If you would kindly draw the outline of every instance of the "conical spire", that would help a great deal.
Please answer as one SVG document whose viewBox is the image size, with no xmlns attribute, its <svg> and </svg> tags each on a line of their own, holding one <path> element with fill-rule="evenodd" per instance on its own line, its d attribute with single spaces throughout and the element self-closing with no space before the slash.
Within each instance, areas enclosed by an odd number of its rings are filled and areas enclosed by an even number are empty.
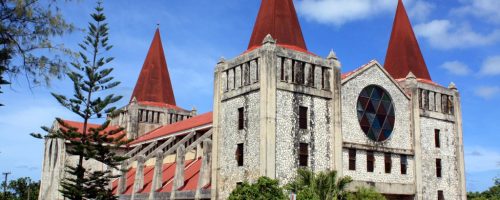
<svg viewBox="0 0 500 200">
<path fill-rule="evenodd" d="M 292 0 L 262 0 L 261 6 L 254 27 L 248 48 L 251 49 L 260 46 L 265 37 L 269 34 L 276 40 L 278 45 L 285 45 L 307 51 L 307 48 L 302 33 L 294 5 Z"/>
<path fill-rule="evenodd" d="M 431 78 L 426 65 L 413 30 L 402 0 L 399 0 L 395 17 L 393 27 L 385 60 L 384 67 L 394 79 L 405 78 L 411 71 L 417 78 L 431 80 Z"/>
<path fill-rule="evenodd" d="M 166 61 L 161 41 L 159 29 L 157 29 L 145 60 L 141 71 L 132 95 L 131 100 L 135 97 L 138 102 L 146 101 L 153 102 L 164 103 L 172 105 L 176 105 L 175 99 L 170 79 Z"/>
</svg>

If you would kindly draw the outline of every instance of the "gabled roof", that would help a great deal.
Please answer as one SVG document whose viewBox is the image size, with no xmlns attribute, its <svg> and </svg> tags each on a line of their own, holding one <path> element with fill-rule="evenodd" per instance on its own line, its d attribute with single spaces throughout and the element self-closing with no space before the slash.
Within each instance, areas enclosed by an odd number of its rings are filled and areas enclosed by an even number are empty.
<svg viewBox="0 0 500 200">
<path fill-rule="evenodd" d="M 212 122 L 212 116 L 213 116 L 212 112 L 208 112 L 200 115 L 195 116 L 191 118 L 184 120 L 171 124 L 163 126 L 148 133 L 138 138 L 129 144 L 134 145 L 139 144 L 143 142 L 152 140 L 168 136 L 173 134 L 192 129 L 198 127 L 211 124 Z"/>
<path fill-rule="evenodd" d="M 69 126 L 78 129 L 75 131 L 82 132 L 83 130 L 84 123 L 80 122 L 73 121 L 67 120 L 63 120 L 64 123 Z M 99 133 L 101 134 L 105 134 L 110 131 L 115 130 L 120 128 L 117 126 L 109 125 L 108 127 L 101 132 Z M 87 132 L 91 129 L 95 129 L 101 126 L 101 124 L 99 124 L 87 123 Z M 118 133 L 110 136 L 108 137 L 111 138 L 116 138 L 120 136 L 126 132 L 122 131 Z M 127 140 L 126 135 L 123 139 L 123 140 Z"/>
<path fill-rule="evenodd" d="M 391 76 L 395 79 L 405 78 L 409 74 L 410 70 L 417 78 L 431 80 L 431 77 L 428 71 L 425 61 L 423 57 L 406 11 L 403 4 L 402 0 L 399 0 L 395 17 L 392 31 L 385 60 L 384 67 Z"/>
<path fill-rule="evenodd" d="M 265 37 L 269 34 L 276 40 L 278 45 L 288 46 L 307 52 L 306 44 L 302 34 L 301 28 L 298 19 L 292 0 L 262 0 L 261 6 L 256 20 L 251 38 L 248 46 L 248 50 L 261 46 Z"/>
<path fill-rule="evenodd" d="M 131 102 L 135 97 L 138 102 L 144 101 L 164 103 L 172 105 L 176 105 L 175 99 L 170 79 L 166 61 L 161 41 L 159 29 L 157 29 L 142 68 L 132 95 L 131 98 Z"/>
</svg>

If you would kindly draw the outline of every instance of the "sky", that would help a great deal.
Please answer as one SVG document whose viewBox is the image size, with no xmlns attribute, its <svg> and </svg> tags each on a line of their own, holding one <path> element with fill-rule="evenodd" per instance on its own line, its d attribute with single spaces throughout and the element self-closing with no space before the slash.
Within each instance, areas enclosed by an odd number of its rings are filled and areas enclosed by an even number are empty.
<svg viewBox="0 0 500 200">
<path fill-rule="evenodd" d="M 104 7 L 110 29 L 110 44 L 115 45 L 109 54 L 116 58 L 109 66 L 115 68 L 112 75 L 123 83 L 112 91 L 125 97 L 115 105 L 119 107 L 126 105 L 130 97 L 158 23 L 177 104 L 188 109 L 195 107 L 201 113 L 212 111 L 213 83 L 213 71 L 218 60 L 222 57 L 229 59 L 240 54 L 246 50 L 260 3 L 258 0 L 220 0 L 142 1 L 122 0 L 105 2 Z M 467 191 L 482 191 L 493 185 L 493 179 L 500 176 L 500 139 L 498 119 L 500 92 L 500 0 L 404 0 L 405 4 L 433 81 L 446 87 L 453 81 L 460 91 L 462 107 Z M 325 58 L 332 48 L 342 62 L 342 72 L 349 72 L 374 59 L 383 64 L 398 0 L 294 0 L 308 50 Z M 29 133 L 36 132 L 43 133 L 39 126 L 50 126 L 56 117 L 78 121 L 78 117 L 61 107 L 49 93 L 54 92 L 68 95 L 72 94 L 70 79 L 53 80 L 50 87 L 29 87 L 23 78 L 14 81 L 10 87 L 2 87 L 5 93 L 0 94 L 0 101 L 7 106 L 0 107 L 0 172 L 13 172 L 9 178 L 29 176 L 34 180 L 40 180 L 43 155 L 43 141 L 30 137 Z M 61 1 L 59 6 L 67 20 L 80 28 L 85 29 L 96 1 Z M 77 51 L 84 34 L 81 30 L 53 40 Z"/>
</svg>

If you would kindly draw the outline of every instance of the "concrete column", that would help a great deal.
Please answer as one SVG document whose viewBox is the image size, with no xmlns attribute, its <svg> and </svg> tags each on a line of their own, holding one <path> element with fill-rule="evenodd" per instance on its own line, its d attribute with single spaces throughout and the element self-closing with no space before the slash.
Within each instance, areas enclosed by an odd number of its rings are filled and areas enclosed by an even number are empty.
<svg viewBox="0 0 500 200">
<path fill-rule="evenodd" d="M 137 159 L 137 166 L 134 181 L 133 189 L 132 193 L 131 200 L 134 200 L 135 199 L 138 192 L 143 189 L 144 185 L 144 167 L 145 159 L 144 155 L 139 155 Z"/>
<path fill-rule="evenodd" d="M 196 189 L 195 199 L 197 199 L 197 200 L 201 198 L 201 192 L 204 186 L 205 186 L 210 183 L 211 177 L 211 151 L 212 141 L 209 139 L 207 139 L 203 141 L 203 146 L 202 163 L 199 174 L 200 173 L 197 186 Z"/>
<path fill-rule="evenodd" d="M 128 166 L 128 162 L 126 161 L 124 161 L 121 165 L 120 169 L 121 175 L 119 178 L 117 193 L 117 195 L 123 194 L 125 192 L 127 183 L 126 182 L 127 178 Z"/>
<path fill-rule="evenodd" d="M 322 67 L 320 66 L 315 66 L 314 69 L 314 87 L 318 89 L 322 89 Z"/>
<path fill-rule="evenodd" d="M 464 155 L 463 140 L 462 119 L 461 106 L 460 95 L 454 83 L 451 83 L 448 88 L 454 91 L 453 97 L 454 101 L 453 103 L 454 105 L 454 112 L 455 120 L 454 129 L 456 130 L 456 134 L 455 138 L 456 142 L 456 148 L 457 168 L 459 176 L 459 199 L 465 200 L 467 194 L 466 187 L 465 170 Z"/>
<path fill-rule="evenodd" d="M 178 189 L 184 185 L 184 180 L 185 156 L 186 152 L 185 147 L 184 145 L 180 145 L 177 149 L 176 156 L 176 166 L 172 189 L 171 194 L 171 199 L 175 199 Z"/>
<path fill-rule="evenodd" d="M 229 69 L 228 72 L 228 89 L 229 91 L 234 89 L 234 69 Z"/>
<path fill-rule="evenodd" d="M 212 143 L 212 155 L 211 172 L 212 176 L 211 181 L 211 199 L 218 199 L 218 191 L 221 189 L 218 184 L 219 178 L 219 169 L 220 171 L 219 164 L 218 155 L 219 151 L 220 129 L 219 121 L 221 98 L 223 91 L 221 85 L 221 73 L 225 73 L 221 70 L 228 65 L 223 58 L 218 63 L 215 69 L 214 78 L 214 88 L 213 111 L 213 120 L 212 124 L 213 128 Z"/>
<path fill-rule="evenodd" d="M 422 148 L 420 122 L 420 116 L 419 97 L 421 99 L 425 109 L 426 107 L 425 98 L 425 94 L 426 93 L 422 92 L 422 96 L 418 95 L 419 91 L 418 84 L 415 75 L 410 72 L 406 79 L 407 84 L 408 88 L 407 88 L 411 93 L 411 107 L 412 105 L 411 114 L 411 120 L 412 124 L 411 125 L 412 129 L 411 130 L 414 137 L 413 139 L 414 143 L 414 151 L 415 153 L 414 158 L 414 162 L 415 167 L 414 168 L 416 193 L 415 198 L 417 200 L 423 200 L 423 193 L 422 170 Z"/>
<path fill-rule="evenodd" d="M 242 76 L 241 76 L 242 74 L 241 65 L 234 68 L 235 73 L 234 78 L 235 76 L 235 89 L 237 89 L 241 87 L 242 85 Z M 247 65 L 247 63 L 246 63 L 242 65 Z"/>
<path fill-rule="evenodd" d="M 330 105 L 332 109 L 331 110 L 330 116 L 333 121 L 331 129 L 332 131 L 331 135 L 332 135 L 330 143 L 330 149 L 332 149 L 331 164 L 331 169 L 336 170 L 338 174 L 338 176 L 342 176 L 343 172 L 342 157 L 343 143 L 341 122 L 342 118 L 341 101 L 341 64 L 338 59 L 336 55 L 332 50 L 327 58 L 329 64 L 332 68 L 333 72 L 331 76 L 329 81 L 332 94 L 332 100 Z M 316 71 L 319 71 L 319 75 L 323 69 L 320 68 L 316 68 Z M 322 87 L 320 83 L 318 88 Z M 319 80 L 321 82 L 321 76 Z M 317 79 L 314 80 L 317 81 Z"/>
<path fill-rule="evenodd" d="M 157 190 L 161 189 L 162 185 L 162 178 L 163 166 L 164 152 L 160 150 L 159 149 L 156 153 L 155 160 L 156 158 L 152 183 L 149 199 L 152 200 L 154 200 L 156 197 Z"/>
<path fill-rule="evenodd" d="M 308 86 L 312 86 L 314 84 L 312 78 L 311 79 L 312 71 L 312 65 L 310 63 L 306 63 L 304 69 L 304 85 Z"/>
<path fill-rule="evenodd" d="M 276 46 L 276 41 L 269 35 L 267 35 L 263 43 L 263 47 L 260 52 L 262 56 L 260 62 L 261 66 L 260 77 L 260 113 L 259 117 L 260 133 L 259 137 L 260 141 L 259 149 L 260 159 L 260 172 L 262 176 L 266 176 L 272 178 L 276 178 L 276 156 L 275 152 L 276 146 L 276 86 L 277 79 L 276 72 L 277 60 L 277 56 L 275 52 Z M 292 63 L 291 59 L 286 59 L 285 63 L 286 63 L 288 71 L 288 77 L 292 76 L 291 71 Z"/>
<path fill-rule="evenodd" d="M 258 82 L 258 65 L 256 61 L 257 60 L 254 60 L 250 61 L 250 84 L 252 84 Z"/>
<path fill-rule="evenodd" d="M 288 58 L 282 58 L 285 59 L 283 66 L 284 70 L 283 71 L 285 80 L 283 81 L 290 83 L 292 79 L 292 59 Z"/>
<path fill-rule="evenodd" d="M 137 102 L 135 97 L 134 96 L 131 102 L 128 107 L 128 112 L 127 127 L 126 131 L 128 140 L 129 139 L 136 139 L 138 136 L 139 123 L 138 108 Z"/>
</svg>

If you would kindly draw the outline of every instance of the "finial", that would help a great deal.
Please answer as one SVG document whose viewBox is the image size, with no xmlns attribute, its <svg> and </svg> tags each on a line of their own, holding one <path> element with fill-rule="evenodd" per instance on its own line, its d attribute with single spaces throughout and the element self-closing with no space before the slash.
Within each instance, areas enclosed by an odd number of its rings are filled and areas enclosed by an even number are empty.
<svg viewBox="0 0 500 200">
<path fill-rule="evenodd" d="M 137 102 L 137 100 L 135 96 L 134 96 L 131 101 L 131 104 L 136 104 Z"/>
<path fill-rule="evenodd" d="M 333 49 L 331 49 L 328 56 L 327 55 L 327 59 L 332 60 L 330 59 L 337 60 L 338 59 L 335 52 L 334 53 Z"/>
<path fill-rule="evenodd" d="M 276 42 L 275 38 L 274 40 L 273 37 L 270 35 L 272 34 L 267 34 L 262 43 L 262 44 L 266 44 L 270 43 L 271 44 L 275 44 Z"/>
<path fill-rule="evenodd" d="M 406 79 L 416 79 L 416 76 L 410 71 L 406 77 Z"/>
<path fill-rule="evenodd" d="M 226 61 L 224 57 L 220 57 L 220 58 L 217 64 L 225 63 L 225 61 Z"/>
<path fill-rule="evenodd" d="M 453 90 L 457 90 L 457 88 L 454 82 L 451 82 L 448 87 L 448 88 Z"/>
</svg>

